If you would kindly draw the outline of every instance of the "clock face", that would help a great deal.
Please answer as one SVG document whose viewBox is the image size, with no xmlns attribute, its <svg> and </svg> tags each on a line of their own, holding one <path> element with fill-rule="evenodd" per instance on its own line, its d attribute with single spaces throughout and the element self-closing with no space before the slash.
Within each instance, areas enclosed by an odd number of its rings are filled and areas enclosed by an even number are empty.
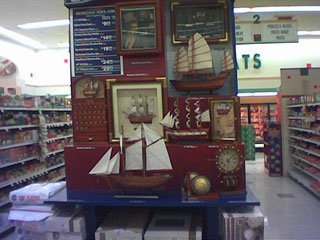
<svg viewBox="0 0 320 240">
<path fill-rule="evenodd" d="M 239 169 L 237 169 L 240 164 L 240 160 L 238 151 L 235 149 L 229 148 L 225 148 L 227 149 L 222 150 L 217 159 L 217 162 L 216 162 L 219 169 L 224 172 L 231 172 Z"/>
</svg>

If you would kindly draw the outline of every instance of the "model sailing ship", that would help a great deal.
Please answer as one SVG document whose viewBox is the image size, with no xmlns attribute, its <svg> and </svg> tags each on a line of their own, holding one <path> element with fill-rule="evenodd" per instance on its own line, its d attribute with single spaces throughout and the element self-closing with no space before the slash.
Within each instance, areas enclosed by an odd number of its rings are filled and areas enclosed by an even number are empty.
<svg viewBox="0 0 320 240">
<path fill-rule="evenodd" d="M 195 33 L 191 38 L 188 43 L 188 53 L 183 46 L 176 52 L 174 71 L 177 79 L 179 73 L 183 73 L 183 78 L 181 80 L 169 80 L 177 90 L 187 91 L 194 90 L 212 90 L 221 88 L 225 84 L 226 80 L 234 68 L 234 64 L 232 54 L 228 51 L 224 51 L 223 55 L 221 60 L 222 70 L 218 76 L 214 73 L 212 56 L 211 53 L 210 48 L 205 38 L 198 33 Z"/>
<path fill-rule="evenodd" d="M 129 108 L 128 112 L 124 112 L 131 123 L 152 123 L 152 119 L 154 118 L 154 113 L 153 115 L 154 109 L 154 99 L 149 100 L 146 95 L 144 98 L 143 96 L 139 95 L 138 97 L 132 97 L 130 101 L 131 105 L 130 110 Z"/>
<path fill-rule="evenodd" d="M 163 139 L 159 134 L 148 128 L 145 124 L 141 123 L 141 125 L 135 130 L 133 134 L 128 140 L 124 141 L 123 137 L 123 131 L 120 137 L 120 152 L 116 153 L 111 159 L 112 147 L 108 150 L 97 164 L 92 169 L 89 174 L 94 174 L 106 178 L 112 188 L 127 190 L 132 189 L 156 189 L 165 185 L 172 177 L 172 165 Z M 134 174 L 133 170 L 142 170 L 142 174 L 136 173 Z"/>
<path fill-rule="evenodd" d="M 85 87 L 83 91 L 83 94 L 87 97 L 94 97 L 98 94 L 99 90 L 99 82 L 97 81 L 92 80 L 88 80 L 85 85 Z"/>
<path fill-rule="evenodd" d="M 159 123 L 164 126 L 164 128 L 171 139 L 178 140 L 203 140 L 208 139 L 209 133 L 209 125 L 204 123 L 210 122 L 210 115 L 208 109 L 202 112 L 201 113 L 200 106 L 200 100 L 196 100 L 194 103 L 194 112 L 195 113 L 191 114 L 190 99 L 185 99 L 186 107 L 186 125 L 187 129 L 181 129 L 180 124 L 179 116 L 180 112 L 176 101 L 174 104 L 175 108 L 174 113 L 168 112 L 164 119 Z M 196 127 L 194 128 L 190 122 L 195 121 Z M 191 115 L 193 115 L 195 119 L 191 119 Z"/>
</svg>

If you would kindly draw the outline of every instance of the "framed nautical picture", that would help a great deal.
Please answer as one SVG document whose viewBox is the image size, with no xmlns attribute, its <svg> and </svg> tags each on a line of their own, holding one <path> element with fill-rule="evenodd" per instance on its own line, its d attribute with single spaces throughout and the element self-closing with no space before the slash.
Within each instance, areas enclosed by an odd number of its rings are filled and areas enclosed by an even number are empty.
<svg viewBox="0 0 320 240">
<path fill-rule="evenodd" d="M 212 140 L 233 140 L 233 141 L 237 140 L 237 126 L 236 121 L 237 123 L 235 104 L 233 99 L 228 99 L 230 100 L 212 100 L 210 101 L 210 105 L 212 124 Z"/>
<path fill-rule="evenodd" d="M 116 4 L 116 12 L 117 34 L 117 49 L 119 55 L 126 55 L 138 53 L 142 54 L 151 53 L 157 53 L 162 51 L 161 36 L 161 26 L 159 8 L 159 0 L 153 1 L 146 1 L 119 3 Z"/>
<path fill-rule="evenodd" d="M 143 81 L 121 81 L 107 80 L 107 85 L 109 96 L 109 106 L 112 106 L 111 113 L 109 117 L 110 141 L 118 141 L 122 132 L 124 138 L 131 136 L 136 129 L 143 123 L 160 136 L 164 136 L 162 125 L 158 124 L 163 120 L 163 114 L 166 109 L 167 103 L 166 97 L 163 78 L 157 80 Z"/>
<path fill-rule="evenodd" d="M 227 5 L 224 0 L 219 0 L 214 3 L 210 2 L 211 3 L 205 2 L 200 3 L 192 2 L 171 2 L 172 40 L 174 44 L 187 44 L 189 40 L 194 34 L 198 33 L 202 35 L 209 43 L 226 42 L 229 40 L 228 14 L 228 10 Z"/>
</svg>

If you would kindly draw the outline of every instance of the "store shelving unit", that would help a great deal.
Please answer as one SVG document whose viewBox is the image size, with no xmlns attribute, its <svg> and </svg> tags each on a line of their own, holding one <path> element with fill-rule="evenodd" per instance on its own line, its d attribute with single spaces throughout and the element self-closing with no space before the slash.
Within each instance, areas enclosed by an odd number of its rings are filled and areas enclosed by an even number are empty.
<svg viewBox="0 0 320 240">
<path fill-rule="evenodd" d="M 287 117 L 288 121 L 289 157 L 291 165 L 291 169 L 288 173 L 289 177 L 293 179 L 318 197 L 320 197 L 320 153 L 319 149 L 320 143 L 320 123 L 319 119 L 320 115 L 320 104 L 317 93 L 313 95 L 303 96 L 287 99 Z"/>
<path fill-rule="evenodd" d="M 69 140 L 73 137 L 71 131 L 67 131 L 67 135 L 60 131 L 57 135 L 48 139 L 39 134 L 39 116 L 44 113 L 49 114 L 53 112 L 63 113 L 72 111 L 68 108 L 44 108 L 25 106 L 22 100 L 22 107 L 0 107 L 0 131 L 1 135 L 0 150 L 0 171 L 2 175 L 10 175 L 10 178 L 2 178 L 0 184 L 0 207 L 2 208 L 10 205 L 8 197 L 9 192 L 24 185 L 39 179 L 43 180 L 47 179 L 47 174 L 63 168 L 65 164 L 64 161 L 49 165 L 46 161 L 42 161 L 39 149 L 39 144 L 42 140 L 49 144 L 58 141 Z M 46 128 L 60 128 L 73 126 L 71 121 L 60 121 L 56 123 L 52 122 L 46 124 Z M 17 138 L 18 143 L 15 143 L 16 139 L 15 135 L 25 131 L 32 131 L 33 139 L 27 139 Z M 46 157 L 61 158 L 63 151 L 63 144 L 60 149 L 49 152 Z M 64 171 L 57 171 L 63 173 L 49 180 L 52 181 L 58 181 L 64 179 L 65 175 Z M 11 224 L 0 229 L 0 235 L 12 228 Z M 33 98 L 32 106 L 43 104 L 37 98 Z M 32 148 L 32 153 L 29 152 Z M 30 98 L 28 103 L 30 105 Z"/>
</svg>

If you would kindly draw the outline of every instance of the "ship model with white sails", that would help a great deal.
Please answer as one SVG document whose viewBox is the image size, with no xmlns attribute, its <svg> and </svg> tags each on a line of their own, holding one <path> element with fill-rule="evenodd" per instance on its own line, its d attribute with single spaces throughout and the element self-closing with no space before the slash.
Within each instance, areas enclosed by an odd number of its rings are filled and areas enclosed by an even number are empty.
<svg viewBox="0 0 320 240">
<path fill-rule="evenodd" d="M 155 190 L 164 186 L 172 177 L 172 167 L 170 159 L 164 140 L 160 135 L 149 128 L 143 123 L 133 132 L 133 133 L 129 138 L 124 141 L 123 132 L 120 136 L 120 151 L 118 152 L 111 158 L 112 154 L 112 148 L 109 149 L 100 160 L 92 169 L 89 174 L 93 174 L 106 179 L 112 189 L 133 190 Z"/>
<path fill-rule="evenodd" d="M 223 70 L 217 75 L 214 71 L 213 64 L 217 63 L 217 61 L 213 60 L 210 48 L 207 42 L 204 37 L 200 34 L 196 32 L 190 39 L 188 43 L 188 50 L 186 51 L 184 47 L 179 48 L 176 54 L 175 58 L 174 71 L 176 80 L 170 80 L 171 84 L 179 91 L 206 90 L 214 90 L 219 89 L 224 86 L 225 83 L 231 72 L 233 72 L 234 67 L 234 63 L 233 58 L 230 52 L 225 50 L 222 57 L 220 63 Z M 178 80 L 179 74 L 182 74 L 182 79 Z"/>
<path fill-rule="evenodd" d="M 186 105 L 185 109 L 187 113 L 185 117 L 186 119 L 185 123 L 186 127 L 185 129 L 182 129 L 180 125 L 180 111 L 178 105 L 176 101 L 174 103 L 174 109 L 172 113 L 169 111 L 165 117 L 160 123 L 164 128 L 169 137 L 174 140 L 204 140 L 208 139 L 209 133 L 209 128 L 210 116 L 209 109 L 205 110 L 206 111 L 201 111 L 200 106 L 200 99 L 195 99 L 193 108 L 191 105 L 190 98 L 185 100 Z M 195 122 L 195 127 L 192 126 L 191 122 Z M 191 119 L 192 117 L 193 115 L 194 119 Z M 192 114 L 192 109 L 194 109 Z"/>
<path fill-rule="evenodd" d="M 148 99 L 147 96 L 143 96 L 139 95 L 138 97 L 132 97 L 130 101 L 131 106 L 129 110 L 126 112 L 124 112 L 131 123 L 135 124 L 138 123 L 152 123 L 154 116 L 153 111 L 154 113 L 154 99 Z"/>
</svg>

